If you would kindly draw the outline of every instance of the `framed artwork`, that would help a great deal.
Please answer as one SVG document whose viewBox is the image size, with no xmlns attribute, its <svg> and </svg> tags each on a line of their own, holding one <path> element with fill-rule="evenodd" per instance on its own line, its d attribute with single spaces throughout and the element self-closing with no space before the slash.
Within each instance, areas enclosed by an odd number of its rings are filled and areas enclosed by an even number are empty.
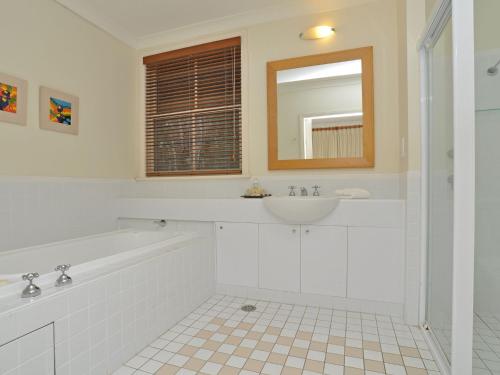
<svg viewBox="0 0 500 375">
<path fill-rule="evenodd" d="M 40 87 L 40 128 L 42 129 L 55 131 L 68 134 L 78 135 L 79 127 L 78 114 L 79 116 L 79 101 L 78 97 L 45 87 Z"/>
<path fill-rule="evenodd" d="M 27 115 L 27 81 L 8 75 L 0 73 L 0 122 L 7 122 L 22 125 L 26 125 Z"/>
</svg>

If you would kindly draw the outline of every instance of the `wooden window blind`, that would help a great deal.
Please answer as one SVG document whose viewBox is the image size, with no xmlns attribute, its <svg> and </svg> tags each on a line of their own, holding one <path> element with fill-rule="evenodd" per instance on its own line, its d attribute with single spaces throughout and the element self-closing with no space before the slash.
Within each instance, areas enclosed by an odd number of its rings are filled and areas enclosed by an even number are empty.
<svg viewBox="0 0 500 375">
<path fill-rule="evenodd" d="M 242 120 L 241 97 L 241 41 L 239 37 L 144 57 L 146 76 L 146 176 L 242 174 L 242 151 L 241 128 Z"/>
</svg>

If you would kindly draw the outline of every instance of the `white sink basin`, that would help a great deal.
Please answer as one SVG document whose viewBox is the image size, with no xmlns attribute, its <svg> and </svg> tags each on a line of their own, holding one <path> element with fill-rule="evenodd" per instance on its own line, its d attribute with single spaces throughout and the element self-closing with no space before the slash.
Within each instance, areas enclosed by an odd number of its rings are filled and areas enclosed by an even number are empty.
<svg viewBox="0 0 500 375">
<path fill-rule="evenodd" d="M 275 196 L 263 198 L 265 208 L 270 212 L 287 223 L 300 224 L 305 224 L 317 221 L 325 217 L 333 211 L 338 205 L 340 200 L 336 197 L 324 196 Z"/>
</svg>

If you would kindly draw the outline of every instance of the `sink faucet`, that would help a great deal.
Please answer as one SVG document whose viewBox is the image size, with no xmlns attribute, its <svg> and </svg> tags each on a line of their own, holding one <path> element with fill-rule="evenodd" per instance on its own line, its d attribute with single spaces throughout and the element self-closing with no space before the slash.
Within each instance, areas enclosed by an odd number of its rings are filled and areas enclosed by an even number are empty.
<svg viewBox="0 0 500 375">
<path fill-rule="evenodd" d="M 301 187 L 301 196 L 308 196 L 308 192 L 306 188 L 305 187 Z"/>
<path fill-rule="evenodd" d="M 319 190 L 317 190 L 321 187 L 317 185 L 316 185 L 311 188 L 315 189 L 313 193 L 313 196 L 320 196 Z"/>
<path fill-rule="evenodd" d="M 295 196 L 296 194 L 294 190 L 295 190 L 296 186 L 289 186 L 290 192 L 289 191 L 289 196 Z"/>
</svg>

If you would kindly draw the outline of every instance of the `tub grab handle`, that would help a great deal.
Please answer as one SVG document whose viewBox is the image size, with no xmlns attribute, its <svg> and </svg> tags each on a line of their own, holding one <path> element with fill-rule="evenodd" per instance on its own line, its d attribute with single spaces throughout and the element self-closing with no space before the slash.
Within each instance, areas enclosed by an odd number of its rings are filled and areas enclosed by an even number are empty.
<svg viewBox="0 0 500 375">
<path fill-rule="evenodd" d="M 22 279 L 25 280 L 29 281 L 29 283 L 22 292 L 21 297 L 24 298 L 33 298 L 38 296 L 41 295 L 41 289 L 36 285 L 32 283 L 34 279 L 39 277 L 39 273 L 27 273 L 22 276 Z"/>
<path fill-rule="evenodd" d="M 55 269 L 55 271 L 61 271 L 62 273 L 58 278 L 55 283 L 55 287 L 59 287 L 71 284 L 72 282 L 72 278 L 65 273 L 70 269 L 71 265 L 69 264 L 63 265 L 65 264 L 61 265 L 58 265 Z"/>
</svg>

